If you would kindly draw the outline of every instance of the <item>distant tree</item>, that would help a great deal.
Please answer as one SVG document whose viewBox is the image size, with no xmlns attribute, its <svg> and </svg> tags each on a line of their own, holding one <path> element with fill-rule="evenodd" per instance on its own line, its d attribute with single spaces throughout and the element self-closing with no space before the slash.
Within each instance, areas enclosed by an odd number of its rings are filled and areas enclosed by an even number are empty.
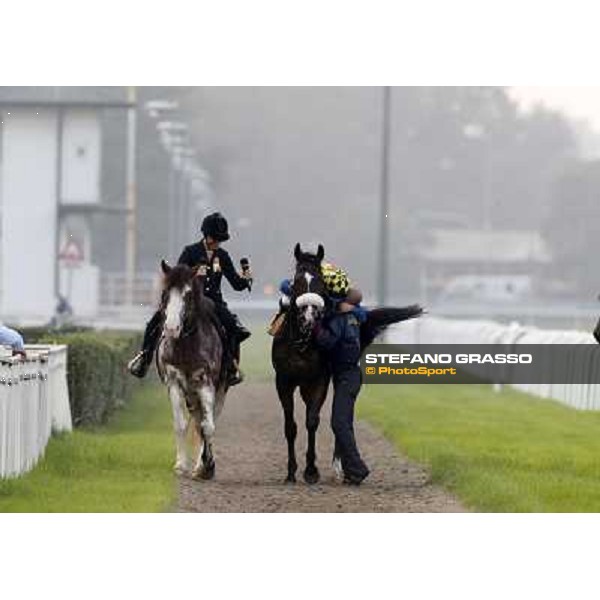
<svg viewBox="0 0 600 600">
<path fill-rule="evenodd" d="M 375 290 L 380 169 L 381 88 L 274 88 L 193 88 L 182 101 L 195 131 L 201 159 L 213 177 L 219 205 L 233 220 L 250 219 L 250 227 L 232 238 L 231 247 L 251 254 L 260 269 L 262 279 L 273 283 L 289 265 L 289 250 L 297 240 L 312 239 L 326 241 L 328 250 L 369 290 Z M 415 260 L 428 228 L 451 226 L 481 227 L 487 216 L 493 228 L 539 229 L 548 215 L 551 189 L 555 180 L 577 157 L 577 143 L 568 121 L 559 114 L 541 108 L 523 115 L 502 87 L 401 87 L 393 89 L 392 114 L 390 207 L 392 294 L 399 295 L 418 290 L 418 271 Z"/>
<path fill-rule="evenodd" d="M 486 193 L 491 207 L 491 225 L 495 227 L 523 229 L 539 225 L 539 210 L 547 204 L 549 187 L 556 172 L 576 154 L 577 149 L 574 136 L 567 121 L 557 113 L 539 109 L 529 114 L 521 114 L 503 88 L 467 87 L 433 87 L 429 88 L 401 88 L 396 93 L 398 98 L 394 108 L 394 195 L 399 205 L 430 210 L 454 211 L 464 216 L 476 227 L 483 223 L 483 205 Z"/>
<path fill-rule="evenodd" d="M 485 224 L 498 229 L 529 229 L 540 230 L 550 210 L 551 190 L 557 177 L 576 161 L 578 152 L 576 138 L 567 119 L 558 113 L 539 107 L 530 113 L 521 113 L 503 88 L 477 87 L 432 87 L 428 88 L 401 88 L 394 92 L 393 172 L 391 217 L 395 234 L 392 239 L 392 257 L 396 268 L 408 275 L 394 288 L 399 295 L 407 284 L 417 290 L 416 257 L 421 243 L 415 233 L 415 222 L 420 223 L 421 238 L 425 239 L 424 231 L 433 227 L 461 227 L 480 228 Z M 413 240 L 412 251 L 406 247 Z"/>
</svg>

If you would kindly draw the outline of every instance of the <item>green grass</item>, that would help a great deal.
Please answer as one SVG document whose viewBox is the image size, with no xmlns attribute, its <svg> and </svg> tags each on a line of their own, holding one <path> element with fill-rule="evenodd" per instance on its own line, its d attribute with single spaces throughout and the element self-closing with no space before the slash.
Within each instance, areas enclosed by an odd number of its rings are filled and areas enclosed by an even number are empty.
<svg viewBox="0 0 600 600">
<path fill-rule="evenodd" d="M 54 437 L 49 442 L 45 455 L 34 469 L 20 478 L 0 481 L 0 512 L 151 512 L 169 510 L 175 504 L 176 486 L 172 470 L 174 458 L 174 440 L 171 422 L 170 406 L 165 388 L 161 384 L 143 386 L 135 394 L 131 402 L 113 415 L 108 425 L 102 427 L 78 429 L 72 433 Z M 268 381 L 271 376 L 270 355 L 270 339 L 262 325 L 253 327 L 253 336 L 243 347 L 243 369 L 249 381 Z"/>
<path fill-rule="evenodd" d="M 241 353 L 241 368 L 248 380 L 254 382 L 266 382 L 274 380 L 274 374 L 271 363 L 271 351 L 272 337 L 267 334 L 266 330 L 268 323 L 262 324 L 255 324 L 251 327 L 252 335 L 248 340 L 242 344 Z"/>
<path fill-rule="evenodd" d="M 0 480 L 0 512 L 149 512 L 169 510 L 173 505 L 176 493 L 175 482 L 171 467 L 174 460 L 174 445 L 169 405 L 165 389 L 157 384 L 139 388 L 130 404 L 118 412 L 106 427 L 79 430 L 50 439 L 45 456 L 31 472 L 17 479 Z"/>
<path fill-rule="evenodd" d="M 358 405 L 359 416 L 373 423 L 409 457 L 430 467 L 433 479 L 454 492 L 470 508 L 481 511 L 536 512 L 600 512 L 600 413 L 575 411 L 552 401 L 538 399 L 510 390 L 497 394 L 485 385 L 373 385 L 364 387 Z"/>
<path fill-rule="evenodd" d="M 490 387 L 481 385 L 413 385 L 399 386 L 371 385 L 363 388 L 358 404 L 359 417 L 369 420 L 413 460 L 429 466 L 434 480 L 457 494 L 469 508 L 484 511 L 600 511 L 600 413 L 575 411 L 550 401 L 540 400 L 512 391 L 495 394 Z M 130 404 L 116 413 L 108 425 L 91 430 L 83 429 L 51 439 L 44 457 L 33 471 L 17 479 L 0 481 L 0 512 L 148 512 L 170 510 L 175 503 L 176 486 L 171 467 L 174 457 L 174 445 L 169 404 L 165 389 L 159 385 L 149 385 L 138 390 Z M 270 339 L 262 326 L 255 326 L 251 340 L 243 345 L 242 366 L 249 381 L 271 382 Z"/>
</svg>

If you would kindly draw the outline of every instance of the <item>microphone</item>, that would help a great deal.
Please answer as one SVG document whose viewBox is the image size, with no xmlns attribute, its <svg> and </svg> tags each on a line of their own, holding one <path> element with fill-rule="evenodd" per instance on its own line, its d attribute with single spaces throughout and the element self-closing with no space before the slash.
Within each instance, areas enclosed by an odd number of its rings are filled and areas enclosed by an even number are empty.
<svg viewBox="0 0 600 600">
<path fill-rule="evenodd" d="M 245 274 L 249 272 L 250 268 L 250 263 L 248 258 L 247 257 L 243 257 L 240 261 L 240 265 L 243 273 Z M 252 278 L 248 278 L 248 287 L 249 291 L 251 291 L 253 282 Z"/>
</svg>

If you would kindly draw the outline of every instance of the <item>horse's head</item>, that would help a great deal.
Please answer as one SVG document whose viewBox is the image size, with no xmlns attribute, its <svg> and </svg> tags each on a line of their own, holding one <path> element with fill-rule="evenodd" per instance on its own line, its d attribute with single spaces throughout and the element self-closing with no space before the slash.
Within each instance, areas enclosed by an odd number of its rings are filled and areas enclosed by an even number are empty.
<svg viewBox="0 0 600 600">
<path fill-rule="evenodd" d="M 180 337 L 183 332 L 193 325 L 195 319 L 198 314 L 198 305 L 203 293 L 203 287 L 201 280 L 203 266 L 193 269 L 185 265 L 178 265 L 171 268 L 163 259 L 161 266 L 163 273 L 163 302 L 162 309 L 165 316 L 164 329 L 165 335 L 176 339 Z"/>
<path fill-rule="evenodd" d="M 295 245 L 294 254 L 296 261 L 296 269 L 292 286 L 292 296 L 291 300 L 298 312 L 298 320 L 300 328 L 307 331 L 311 329 L 317 320 L 323 316 L 327 294 L 327 290 L 321 275 L 321 263 L 324 257 L 324 248 L 320 243 L 316 253 L 307 252 L 303 251 L 299 243 Z"/>
</svg>

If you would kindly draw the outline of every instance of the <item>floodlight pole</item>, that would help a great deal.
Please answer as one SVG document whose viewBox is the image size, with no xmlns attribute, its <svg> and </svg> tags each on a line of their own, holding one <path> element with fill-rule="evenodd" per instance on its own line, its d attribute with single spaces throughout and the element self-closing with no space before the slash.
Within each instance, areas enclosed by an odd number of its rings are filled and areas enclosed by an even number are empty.
<svg viewBox="0 0 600 600">
<path fill-rule="evenodd" d="M 391 118 L 390 114 L 391 96 L 391 86 L 384 86 L 382 92 L 381 140 L 381 164 L 379 242 L 378 263 L 377 300 L 379 305 L 384 305 L 387 297 L 387 285 L 389 252 L 388 244 L 389 230 L 389 186 L 390 134 Z"/>
<path fill-rule="evenodd" d="M 136 86 L 128 86 L 127 91 L 127 100 L 131 105 L 128 110 L 127 119 L 127 143 L 126 166 L 126 207 L 127 211 L 126 226 L 126 271 L 125 304 L 131 306 L 134 302 L 134 282 L 136 270 L 137 256 L 137 202 L 136 179 L 136 95 Z"/>
</svg>

